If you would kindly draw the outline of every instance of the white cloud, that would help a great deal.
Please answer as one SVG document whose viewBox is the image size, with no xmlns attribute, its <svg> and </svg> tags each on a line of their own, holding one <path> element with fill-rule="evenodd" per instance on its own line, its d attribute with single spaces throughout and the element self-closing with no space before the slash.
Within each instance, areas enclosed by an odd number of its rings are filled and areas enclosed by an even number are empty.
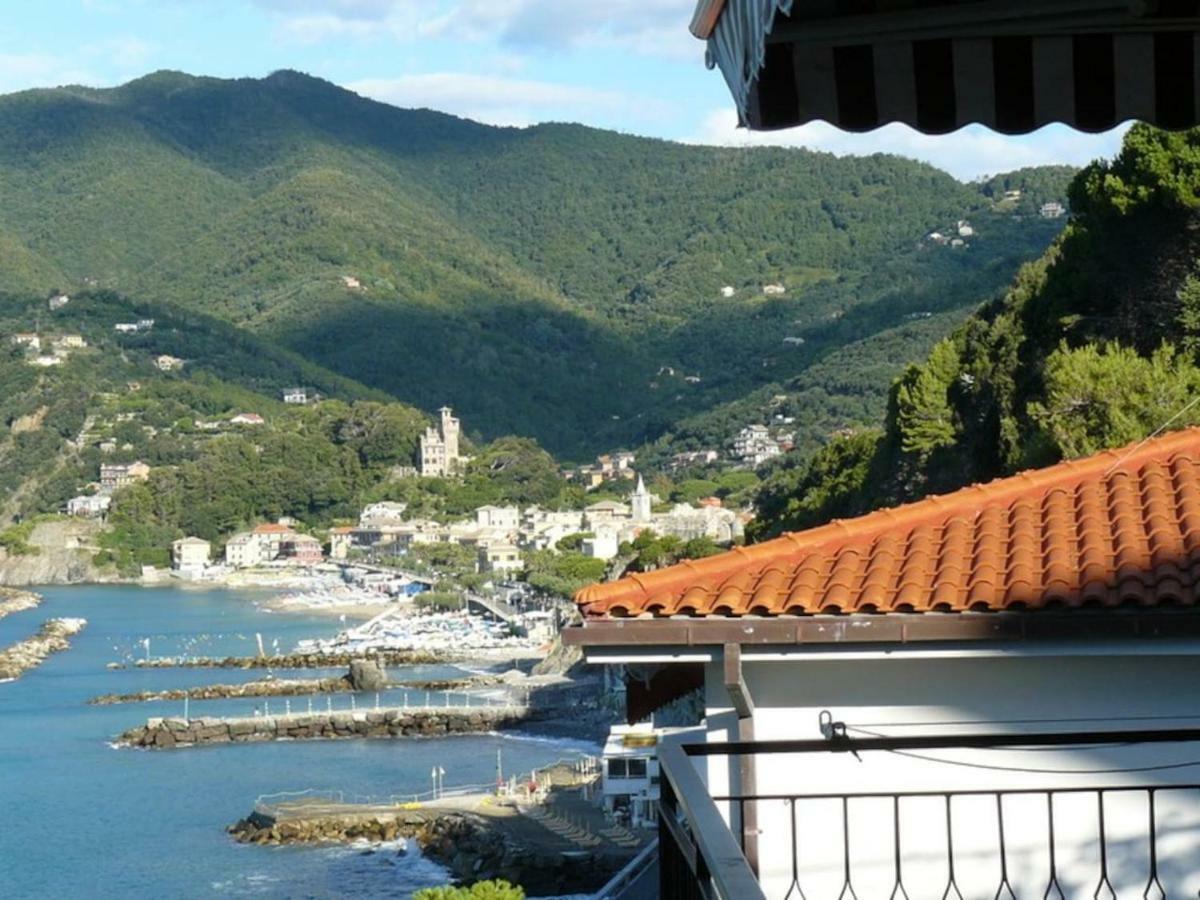
<svg viewBox="0 0 1200 900">
<path fill-rule="evenodd" d="M 787 130 L 772 132 L 751 132 L 737 127 L 737 118 L 731 104 L 730 109 L 714 111 L 705 118 L 699 132 L 688 142 L 729 146 L 780 146 L 801 147 L 842 155 L 864 155 L 888 153 L 925 161 L 963 180 L 1034 165 L 1055 164 L 1083 165 L 1097 158 L 1112 156 L 1119 148 L 1126 125 L 1100 135 L 1085 134 L 1061 125 L 1050 125 L 1028 136 L 1005 136 L 976 124 L 947 135 L 924 135 L 902 124 L 891 124 L 865 134 L 842 131 L 825 122 L 814 122 Z"/>
<path fill-rule="evenodd" d="M 366 79 L 350 83 L 345 86 L 362 95 L 400 107 L 428 107 L 490 124 L 524 126 L 547 120 L 587 121 L 594 118 L 594 113 L 619 113 L 635 107 L 654 117 L 656 108 L 653 101 L 632 102 L 633 98 L 619 92 L 533 80 L 464 73 L 447 72 L 417 74 L 391 78 Z"/>
<path fill-rule="evenodd" d="M 4 93 L 32 88 L 77 84 L 91 86 L 101 86 L 111 82 L 79 66 L 77 60 L 71 56 L 61 56 L 50 54 L 0 54 L 0 93 Z"/>
<path fill-rule="evenodd" d="M 405 41 L 421 37 L 490 43 L 523 52 L 568 50 L 580 46 L 610 46 L 641 55 L 697 60 L 703 55 L 703 45 L 688 34 L 687 27 L 695 0 L 609 0 L 603 3 L 554 0 L 377 0 L 253 0 L 257 6 L 281 16 L 281 34 L 308 43 L 339 37 L 386 37 Z"/>
</svg>

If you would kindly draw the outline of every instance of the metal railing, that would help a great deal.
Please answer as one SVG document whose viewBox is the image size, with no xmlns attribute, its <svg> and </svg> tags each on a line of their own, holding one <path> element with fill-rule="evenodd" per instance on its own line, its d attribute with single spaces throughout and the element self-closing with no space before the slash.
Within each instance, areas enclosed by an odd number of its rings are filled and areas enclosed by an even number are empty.
<svg viewBox="0 0 1200 900">
<path fill-rule="evenodd" d="M 1111 861 L 1116 841 L 1110 831 L 1113 806 L 1121 806 L 1121 846 L 1138 845 L 1144 900 L 1164 900 L 1168 895 L 1161 863 L 1164 841 L 1160 800 L 1182 798 L 1181 807 L 1200 809 L 1200 783 L 1096 786 L 1007 787 L 898 791 L 709 794 L 693 758 L 781 753 L 858 753 L 922 749 L 1081 748 L 1101 744 L 1124 745 L 1200 742 L 1200 729 L 1025 734 L 850 738 L 841 729 L 825 740 L 712 743 L 693 745 L 667 744 L 660 747 L 661 794 L 659 831 L 660 893 L 663 900 L 765 900 L 766 895 L 747 857 L 745 822 L 763 823 L 762 807 L 782 803 L 791 860 L 774 857 L 766 861 L 775 875 L 791 873 L 783 900 L 812 900 L 816 892 L 802 875 L 806 844 L 822 871 L 838 870 L 836 900 L 858 900 L 856 879 L 868 866 L 878 882 L 879 846 L 868 860 L 855 854 L 853 822 L 880 831 L 883 809 L 889 814 L 891 881 L 889 900 L 908 900 L 913 886 L 905 881 L 905 867 L 914 842 L 906 838 L 902 825 L 908 805 L 937 804 L 937 814 L 922 820 L 922 862 L 928 872 L 930 821 L 941 832 L 939 850 L 944 878 L 937 896 L 957 900 L 964 896 L 960 884 L 965 856 L 977 872 L 981 853 L 996 880 L 989 894 L 999 900 L 1015 900 L 1011 844 L 1016 833 L 1023 839 L 1026 864 L 1030 856 L 1029 803 L 1045 802 L 1037 855 L 1046 863 L 1038 894 L 1045 900 L 1062 900 L 1066 894 L 1062 861 L 1064 805 L 1070 805 L 1069 825 L 1074 839 L 1082 826 L 1078 804 L 1090 799 L 1093 812 L 1086 822 L 1096 870 L 1086 875 L 1097 899 L 1116 898 Z M 816 803 L 832 810 L 818 843 L 798 825 L 798 811 Z M 1024 816 L 1014 828 L 1012 808 L 1022 803 Z M 1142 817 L 1135 836 L 1130 838 L 1130 815 Z M 960 842 L 965 830 L 974 837 L 966 853 Z M 980 818 L 981 802 L 990 809 L 991 823 Z M 1200 874 L 1200 862 L 1189 860 L 1189 875 Z M 729 825 L 718 804 L 727 804 Z M 1138 812 L 1132 813 L 1130 798 L 1136 799 Z M 1121 877 L 1131 878 L 1127 864 Z M 990 847 L 979 839 L 989 834 Z"/>
</svg>

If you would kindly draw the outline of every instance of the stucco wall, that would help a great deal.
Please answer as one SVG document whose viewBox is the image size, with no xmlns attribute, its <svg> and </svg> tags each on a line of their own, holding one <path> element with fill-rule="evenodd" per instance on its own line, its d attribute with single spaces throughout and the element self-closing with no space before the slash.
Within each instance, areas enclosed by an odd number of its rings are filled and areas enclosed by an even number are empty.
<svg viewBox="0 0 1200 900">
<path fill-rule="evenodd" d="M 1200 658 L 1189 655 L 1034 656 L 1017 652 L 996 658 L 948 657 L 830 658 L 817 655 L 799 660 L 745 663 L 745 674 L 756 706 L 755 739 L 820 738 L 819 715 L 825 709 L 852 727 L 887 735 L 1183 727 L 1200 725 Z M 928 751 L 916 758 L 889 753 L 866 754 L 861 760 L 842 754 L 757 756 L 758 793 L 817 793 L 1016 789 L 1200 783 L 1200 767 L 1131 772 L 1125 770 L 1200 760 L 1200 746 L 1109 746 L 1062 750 Z M 996 797 L 963 797 L 951 801 L 957 883 L 965 897 L 994 896 L 1000 883 Z M 809 898 L 838 897 L 844 881 L 842 804 L 836 800 L 800 802 L 796 807 L 800 885 Z M 912 896 L 942 896 L 948 880 L 945 800 L 938 798 L 902 800 L 901 829 L 905 885 Z M 893 801 L 873 798 L 849 801 L 852 884 L 861 899 L 889 896 L 895 882 Z M 1200 791 L 1164 791 L 1158 795 L 1159 851 L 1163 883 L 1169 896 L 1195 896 L 1200 887 Z M 1042 897 L 1049 879 L 1046 795 L 1006 797 L 1004 811 L 1010 882 L 1018 897 Z M 1095 793 L 1060 797 L 1055 801 L 1058 872 L 1064 893 L 1096 891 L 1100 875 L 1097 798 Z M 1110 878 L 1116 892 L 1143 894 L 1149 871 L 1147 794 L 1106 794 L 1105 804 Z M 779 800 L 759 803 L 761 874 L 768 897 L 784 897 L 792 880 L 790 806 Z M 708 740 L 733 739 L 736 725 L 717 662 L 707 670 Z M 737 763 L 713 756 L 706 772 L 714 796 L 728 792 Z"/>
</svg>

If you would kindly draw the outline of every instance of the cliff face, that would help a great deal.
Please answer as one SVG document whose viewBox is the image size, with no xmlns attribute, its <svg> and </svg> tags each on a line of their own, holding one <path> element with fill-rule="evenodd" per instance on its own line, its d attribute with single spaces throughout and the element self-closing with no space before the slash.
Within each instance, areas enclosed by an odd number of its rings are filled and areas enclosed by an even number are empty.
<svg viewBox="0 0 1200 900">
<path fill-rule="evenodd" d="M 40 523 L 35 527 L 28 542 L 38 552 L 17 556 L 0 549 L 0 584 L 11 586 L 84 583 L 115 580 L 113 575 L 97 569 L 92 563 L 92 558 L 99 548 L 94 544 L 100 524 L 87 520 L 61 520 Z"/>
</svg>

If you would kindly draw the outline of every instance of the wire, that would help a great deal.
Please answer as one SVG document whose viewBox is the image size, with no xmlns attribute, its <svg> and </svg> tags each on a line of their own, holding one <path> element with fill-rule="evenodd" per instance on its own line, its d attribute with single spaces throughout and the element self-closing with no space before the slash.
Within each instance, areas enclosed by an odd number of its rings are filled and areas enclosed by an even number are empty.
<svg viewBox="0 0 1200 900">
<path fill-rule="evenodd" d="M 1070 775 L 1128 774 L 1174 770 L 1200 766 L 1200 760 L 1135 767 L 1121 767 L 1098 769 L 1061 769 L 1015 766 L 1009 766 L 944 759 L 907 751 L 895 750 L 887 750 L 891 754 L 922 761 L 973 769 L 1019 773 L 1023 774 Z M 882 738 L 889 737 L 884 734 L 859 727 L 847 726 L 847 730 L 856 732 L 869 737 Z M 1131 743 L 1083 745 L 1095 749 L 1136 746 Z"/>
<path fill-rule="evenodd" d="M 1148 442 L 1156 437 L 1165 430 L 1173 422 L 1198 403 L 1200 403 L 1200 396 L 1197 396 L 1151 434 L 1133 447 L 1123 456 L 1118 459 L 1104 472 L 1105 476 L 1109 475 Z"/>
</svg>

